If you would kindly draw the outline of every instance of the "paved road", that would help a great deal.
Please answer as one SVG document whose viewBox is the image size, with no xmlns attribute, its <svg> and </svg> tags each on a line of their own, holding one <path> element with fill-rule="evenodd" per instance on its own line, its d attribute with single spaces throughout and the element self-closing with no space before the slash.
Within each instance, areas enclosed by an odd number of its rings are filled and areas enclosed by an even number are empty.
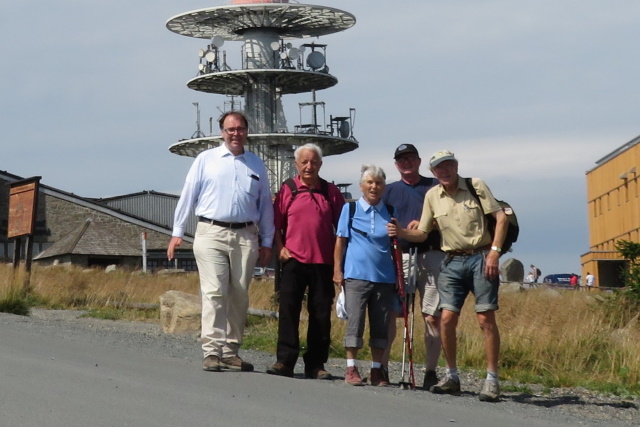
<svg viewBox="0 0 640 427">
<path fill-rule="evenodd" d="M 25 317 L 0 314 L 0 427 L 133 426 L 139 427 L 180 426 L 360 426 L 541 426 L 578 424 L 566 419 L 541 419 L 535 409 L 523 409 L 507 405 L 482 403 L 472 398 L 436 397 L 427 393 L 398 390 L 381 390 L 370 387 L 350 387 L 339 381 L 320 381 L 280 378 L 259 373 L 209 373 L 202 371 L 197 346 L 177 353 L 151 334 L 133 334 L 123 338 L 113 327 L 107 331 L 89 326 L 70 328 Z"/>
</svg>

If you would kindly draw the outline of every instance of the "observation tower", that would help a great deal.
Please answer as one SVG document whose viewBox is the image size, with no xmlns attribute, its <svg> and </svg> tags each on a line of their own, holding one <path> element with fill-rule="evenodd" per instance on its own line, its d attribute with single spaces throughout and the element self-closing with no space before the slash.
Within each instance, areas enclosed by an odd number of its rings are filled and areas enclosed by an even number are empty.
<svg viewBox="0 0 640 427">
<path fill-rule="evenodd" d="M 345 30 L 355 25 L 355 17 L 347 12 L 328 7 L 295 3 L 288 0 L 232 0 L 226 5 L 191 11 L 170 18 L 166 25 L 169 30 L 180 35 L 207 40 L 207 45 L 198 51 L 198 75 L 187 82 L 187 87 L 200 92 L 225 95 L 224 110 L 240 110 L 246 114 L 250 122 L 247 148 L 261 157 L 267 166 L 271 189 L 275 194 L 282 182 L 296 173 L 292 154 L 296 147 L 311 142 L 320 146 L 325 156 L 345 153 L 356 149 L 359 145 L 353 134 L 355 110 L 351 107 L 346 115 L 326 117 L 325 103 L 316 100 L 316 92 L 337 85 L 338 79 L 329 73 L 327 62 L 327 44 L 317 44 L 315 38 Z M 168 148 L 172 153 L 194 157 L 202 151 L 220 145 L 223 141 L 217 125 L 217 119 L 210 118 L 209 136 L 200 130 L 200 107 L 195 103 L 197 111 L 197 130 L 190 138 L 181 140 Z M 287 125 L 282 102 L 283 95 L 309 93 L 311 101 L 299 103 L 300 122 L 292 128 Z M 223 46 L 239 58 L 237 67 L 232 67 Z M 225 42 L 242 42 L 237 47 Z M 307 43 L 303 40 L 312 37 L 314 41 Z"/>
</svg>

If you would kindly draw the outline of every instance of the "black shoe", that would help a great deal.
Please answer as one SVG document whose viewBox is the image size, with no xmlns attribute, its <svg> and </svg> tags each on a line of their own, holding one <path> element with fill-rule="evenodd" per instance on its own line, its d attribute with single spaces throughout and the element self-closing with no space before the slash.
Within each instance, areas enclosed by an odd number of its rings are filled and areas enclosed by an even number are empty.
<svg viewBox="0 0 640 427">
<path fill-rule="evenodd" d="M 427 370 L 425 374 L 423 386 L 423 390 L 430 390 L 432 386 L 434 386 L 439 383 L 438 382 L 439 380 L 435 371 L 433 370 Z"/>
<path fill-rule="evenodd" d="M 290 377 L 290 378 L 294 376 L 294 372 L 293 369 L 287 366 L 280 362 L 276 362 L 274 365 L 266 370 L 267 374 L 276 375 L 286 377 Z"/>
</svg>

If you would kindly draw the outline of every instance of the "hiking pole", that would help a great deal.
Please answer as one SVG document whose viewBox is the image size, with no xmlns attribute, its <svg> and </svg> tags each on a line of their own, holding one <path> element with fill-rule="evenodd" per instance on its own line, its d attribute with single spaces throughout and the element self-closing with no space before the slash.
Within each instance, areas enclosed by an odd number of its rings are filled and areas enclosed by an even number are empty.
<svg viewBox="0 0 640 427">
<path fill-rule="evenodd" d="M 404 305 L 406 309 L 405 320 L 405 340 L 407 353 L 409 360 L 409 368 L 405 375 L 404 365 L 405 361 L 404 350 L 403 353 L 403 373 L 401 385 L 405 389 L 410 388 L 415 391 L 415 377 L 413 359 L 413 353 L 414 309 L 416 284 L 417 249 L 415 253 L 412 247 L 409 253 L 407 282 L 407 288 L 405 291 L 405 301 Z"/>
<path fill-rule="evenodd" d="M 412 359 L 412 350 L 410 341 L 408 341 L 408 335 L 409 331 L 408 324 L 408 318 L 404 278 L 402 260 L 402 252 L 398 243 L 397 237 L 391 237 L 392 253 L 396 268 L 396 279 L 398 296 L 399 296 L 402 302 L 402 309 L 404 322 L 403 345 L 402 375 L 402 379 L 400 382 L 400 386 L 406 389 L 410 387 L 415 388 L 415 385 L 408 381 L 405 377 L 405 367 L 406 355 L 409 354 L 409 358 Z"/>
<path fill-rule="evenodd" d="M 415 298 L 417 287 L 417 248 L 410 248 L 409 257 L 409 261 L 408 278 L 412 292 L 410 294 L 410 323 L 409 340 L 410 344 L 409 349 L 410 349 L 409 356 L 410 376 L 412 389 L 415 389 L 415 373 L 413 359 L 415 312 L 414 308 L 415 306 Z"/>
</svg>

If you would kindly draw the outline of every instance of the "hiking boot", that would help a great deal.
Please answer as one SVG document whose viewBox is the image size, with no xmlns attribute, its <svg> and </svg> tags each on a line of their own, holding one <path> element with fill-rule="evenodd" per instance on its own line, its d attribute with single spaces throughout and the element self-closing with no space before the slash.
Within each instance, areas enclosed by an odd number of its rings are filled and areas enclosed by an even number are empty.
<svg viewBox="0 0 640 427">
<path fill-rule="evenodd" d="M 459 379 L 454 379 L 446 375 L 439 383 L 431 387 L 430 390 L 432 393 L 439 394 L 443 394 L 460 395 L 461 392 Z"/>
<path fill-rule="evenodd" d="M 254 366 L 248 362 L 244 362 L 240 357 L 236 355 L 237 356 L 233 356 L 222 358 L 220 364 L 220 368 L 225 369 L 245 372 L 249 372 L 254 370 Z"/>
<path fill-rule="evenodd" d="M 356 366 L 351 366 L 353 367 L 348 367 L 345 376 L 345 383 L 350 385 L 357 386 L 363 386 L 362 378 L 361 377 Z"/>
<path fill-rule="evenodd" d="M 383 377 L 383 379 L 388 383 L 386 384 L 390 384 L 389 374 L 388 367 L 383 365 L 380 367 Z"/>
<path fill-rule="evenodd" d="M 434 386 L 439 383 L 438 382 L 439 380 L 435 371 L 433 370 L 427 370 L 424 377 L 423 388 L 423 390 L 430 390 L 432 386 Z"/>
<path fill-rule="evenodd" d="M 272 367 L 267 369 L 266 372 L 268 374 L 281 376 L 286 377 L 290 377 L 290 378 L 294 376 L 294 370 L 280 362 L 276 362 Z"/>
<path fill-rule="evenodd" d="M 479 400 L 485 402 L 496 402 L 499 400 L 500 390 L 499 385 L 496 381 L 490 380 L 486 380 L 482 389 L 479 395 Z"/>
<path fill-rule="evenodd" d="M 208 371 L 214 371 L 216 372 L 221 370 L 220 362 L 220 358 L 218 356 L 212 355 L 208 355 L 203 361 L 203 370 Z"/>
<path fill-rule="evenodd" d="M 385 387 L 389 385 L 389 381 L 385 380 L 384 374 L 381 368 L 371 368 L 369 377 L 369 381 L 372 386 L 374 386 Z"/>
<path fill-rule="evenodd" d="M 309 369 L 305 369 L 305 378 L 310 379 L 328 380 L 332 379 L 332 375 L 327 371 L 324 368 L 324 366 L 319 366 L 321 367 Z"/>
</svg>

